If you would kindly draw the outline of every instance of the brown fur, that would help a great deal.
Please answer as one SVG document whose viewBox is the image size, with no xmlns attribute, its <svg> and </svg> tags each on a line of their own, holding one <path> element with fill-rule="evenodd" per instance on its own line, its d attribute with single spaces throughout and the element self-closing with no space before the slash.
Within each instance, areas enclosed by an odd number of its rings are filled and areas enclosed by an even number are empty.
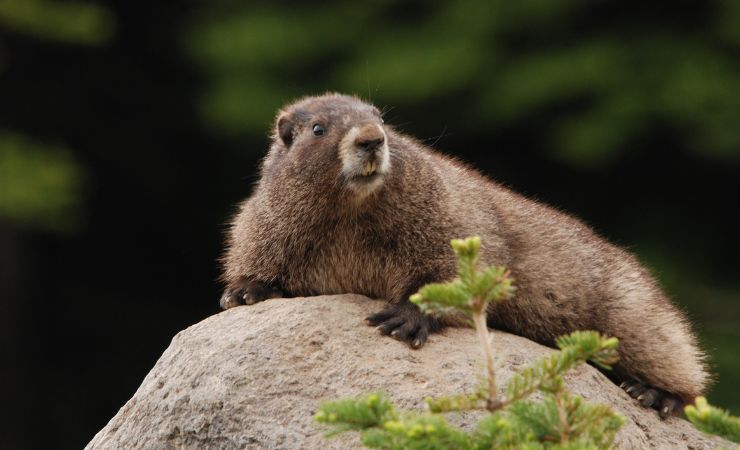
<svg viewBox="0 0 740 450">
<path fill-rule="evenodd" d="M 223 278 L 227 288 L 221 304 L 225 307 L 285 294 L 296 296 L 324 294 L 357 293 L 390 301 L 395 306 L 369 319 L 383 331 L 419 346 L 442 324 L 419 316 L 407 298 L 426 282 L 450 280 L 455 275 L 455 258 L 449 246 L 450 239 L 474 235 L 482 236 L 482 263 L 508 266 L 515 279 L 517 297 L 491 307 L 489 324 L 552 346 L 555 337 L 575 330 L 590 329 L 620 338 L 620 377 L 632 381 L 641 401 L 669 413 L 681 406 L 675 396 L 685 402 L 703 393 L 709 380 L 702 354 L 683 314 L 670 303 L 646 269 L 631 255 L 596 235 L 578 220 L 508 190 L 457 161 L 436 152 L 383 124 L 375 108 L 353 97 L 329 94 L 301 99 L 280 112 L 272 147 L 263 163 L 259 182 L 236 216 L 228 238 Z M 345 156 L 339 144 L 352 127 L 361 127 L 373 122 L 385 131 L 390 157 L 389 168 L 376 189 L 367 192 L 354 189 L 341 170 Z M 327 132 L 318 138 L 310 131 L 315 123 L 323 124 Z"/>
</svg>

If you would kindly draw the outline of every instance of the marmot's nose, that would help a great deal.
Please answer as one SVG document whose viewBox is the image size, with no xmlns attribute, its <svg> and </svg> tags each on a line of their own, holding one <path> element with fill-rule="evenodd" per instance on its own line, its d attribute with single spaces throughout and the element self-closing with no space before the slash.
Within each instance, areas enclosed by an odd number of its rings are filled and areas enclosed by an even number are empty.
<svg viewBox="0 0 740 450">
<path fill-rule="evenodd" d="M 377 124 L 367 124 L 361 128 L 355 140 L 356 147 L 364 151 L 373 152 L 379 149 L 383 145 L 385 138 L 383 131 Z"/>
</svg>

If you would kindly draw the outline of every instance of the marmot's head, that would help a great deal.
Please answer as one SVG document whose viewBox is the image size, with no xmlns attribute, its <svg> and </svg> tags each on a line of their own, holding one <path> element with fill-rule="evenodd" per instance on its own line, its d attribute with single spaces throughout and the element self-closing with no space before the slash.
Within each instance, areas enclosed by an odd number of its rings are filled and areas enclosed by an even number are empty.
<svg viewBox="0 0 740 450">
<path fill-rule="evenodd" d="M 388 140 L 379 109 L 355 97 L 337 94 L 327 94 L 321 96 L 304 98 L 283 108 L 278 114 L 273 135 L 273 144 L 263 169 L 268 176 L 287 177 L 309 183 L 327 182 L 341 189 L 345 189 L 358 198 L 363 198 L 381 187 L 391 168 Z"/>
</svg>

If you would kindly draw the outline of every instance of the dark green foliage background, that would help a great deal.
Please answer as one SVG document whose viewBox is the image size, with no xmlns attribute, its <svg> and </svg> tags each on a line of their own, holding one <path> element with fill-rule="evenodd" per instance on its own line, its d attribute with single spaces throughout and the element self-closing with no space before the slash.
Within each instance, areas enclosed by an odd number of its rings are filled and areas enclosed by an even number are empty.
<svg viewBox="0 0 740 450">
<path fill-rule="evenodd" d="M 661 2 L 564 0 L 476 1 L 279 2 L 195 1 L 172 2 L 0 0 L 0 334 L 7 356 L 3 377 L 4 433 L 0 434 L 0 448 L 80 448 L 123 404 L 177 331 L 217 311 L 217 260 L 225 224 L 237 201 L 249 194 L 276 109 L 298 96 L 332 90 L 358 94 L 387 110 L 386 120 L 442 151 L 460 157 L 510 187 L 580 217 L 606 237 L 638 254 L 692 319 L 711 358 L 718 380 L 708 398 L 714 404 L 740 411 L 738 340 L 740 333 L 740 247 L 737 188 L 740 177 L 740 2 L 728 0 Z"/>
</svg>

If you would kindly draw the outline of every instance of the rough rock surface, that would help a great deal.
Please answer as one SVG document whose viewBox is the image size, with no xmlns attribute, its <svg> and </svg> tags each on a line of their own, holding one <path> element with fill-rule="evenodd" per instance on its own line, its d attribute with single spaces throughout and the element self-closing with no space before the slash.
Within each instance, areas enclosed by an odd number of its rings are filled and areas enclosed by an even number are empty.
<svg viewBox="0 0 740 450">
<path fill-rule="evenodd" d="M 86 448 L 152 448 L 343 449 L 360 447 L 357 435 L 350 434 L 327 440 L 312 419 L 321 400 L 356 395 L 375 390 L 386 391 L 400 407 L 421 409 L 423 397 L 471 390 L 482 371 L 482 359 L 472 329 L 449 329 L 442 335 L 434 335 L 424 348 L 415 351 L 400 342 L 384 337 L 363 322 L 365 316 L 382 308 L 384 303 L 355 295 L 286 299 L 274 299 L 255 305 L 234 308 L 211 317 L 179 333 L 148 375 L 136 393 L 92 440 Z M 620 447 L 631 449 L 696 449 L 715 448 L 723 441 L 704 436 L 687 422 L 675 417 L 662 422 L 654 411 L 643 409 L 593 367 L 583 365 L 566 376 L 568 387 L 590 401 L 608 403 L 629 419 L 618 435 Z M 551 351 L 522 337 L 495 331 L 494 343 L 501 386 L 517 370 Z M 475 423 L 474 413 L 459 418 L 458 423 L 464 426 Z"/>
</svg>

